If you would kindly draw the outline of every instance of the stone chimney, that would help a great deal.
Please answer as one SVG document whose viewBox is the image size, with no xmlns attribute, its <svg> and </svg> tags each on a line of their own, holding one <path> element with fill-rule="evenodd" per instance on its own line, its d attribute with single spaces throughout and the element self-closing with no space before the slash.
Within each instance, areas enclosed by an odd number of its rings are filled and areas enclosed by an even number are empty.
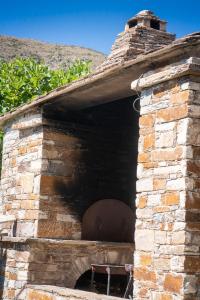
<svg viewBox="0 0 200 300">
<path fill-rule="evenodd" d="M 154 15 L 154 13 L 148 10 L 143 10 L 129 20 L 128 21 L 123 32 L 119 34 L 112 48 L 111 53 L 102 65 L 97 69 L 101 70 L 109 68 L 110 66 L 118 64 L 135 58 L 139 55 L 147 52 L 156 50 L 171 43 L 175 40 L 175 35 L 166 32 L 166 26 L 167 22 L 160 19 Z"/>
</svg>

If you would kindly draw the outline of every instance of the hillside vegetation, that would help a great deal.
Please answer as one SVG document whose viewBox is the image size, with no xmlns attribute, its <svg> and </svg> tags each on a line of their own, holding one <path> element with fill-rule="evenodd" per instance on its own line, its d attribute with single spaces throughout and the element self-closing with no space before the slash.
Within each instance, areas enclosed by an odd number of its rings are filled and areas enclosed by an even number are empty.
<svg viewBox="0 0 200 300">
<path fill-rule="evenodd" d="M 5 36 L 0 36 L 0 59 L 8 61 L 17 57 L 30 57 L 34 58 L 39 61 L 43 60 L 50 68 L 54 69 L 65 68 L 69 66 L 72 62 L 78 59 L 84 60 L 88 60 L 92 61 L 92 68 L 94 68 L 101 64 L 105 59 L 105 55 L 99 52 L 89 49 L 77 46 L 59 45 L 47 43 L 42 42 L 29 39 L 22 39 L 13 37 Z"/>
<path fill-rule="evenodd" d="M 0 115 L 4 114 L 12 110 L 25 103 L 32 101 L 39 96 L 45 94 L 58 87 L 65 85 L 82 77 L 87 76 L 90 72 L 90 68 L 91 62 L 83 60 L 84 61 L 78 60 L 74 61 L 68 68 L 64 69 L 59 69 L 53 70 L 42 62 L 38 62 L 32 58 L 17 58 L 7 62 L 0 60 Z M 0 131 L 0 171 L 1 169 L 2 154 L 3 138 L 3 132 Z"/>
<path fill-rule="evenodd" d="M 29 101 L 34 100 L 37 96 L 42 95 L 58 87 L 78 79 L 90 73 L 90 65 L 93 70 L 104 61 L 106 57 L 104 54 L 90 49 L 76 46 L 58 45 L 46 43 L 29 39 L 22 39 L 6 36 L 0 36 L 0 115 L 5 113 Z M 3 136 L 3 134 L 0 130 L 0 172 L 1 170 L 1 163 Z"/>
</svg>

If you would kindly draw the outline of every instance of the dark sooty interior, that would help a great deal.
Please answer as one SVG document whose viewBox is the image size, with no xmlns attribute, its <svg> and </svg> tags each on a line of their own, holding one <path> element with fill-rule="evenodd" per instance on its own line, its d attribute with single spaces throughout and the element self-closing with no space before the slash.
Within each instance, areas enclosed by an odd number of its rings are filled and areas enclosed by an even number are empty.
<svg viewBox="0 0 200 300">
<path fill-rule="evenodd" d="M 129 207 L 134 213 L 135 209 L 136 179 L 137 158 L 138 146 L 138 121 L 139 115 L 133 110 L 133 97 L 77 111 L 59 112 L 59 113 L 54 110 L 47 109 L 44 115 L 47 119 L 54 121 L 54 128 L 47 127 L 47 131 L 49 130 L 55 134 L 60 132 L 70 139 L 62 148 L 63 160 L 62 175 L 61 172 L 61 167 L 59 167 L 59 176 L 63 176 L 71 179 L 67 184 L 63 181 L 57 181 L 55 186 L 56 194 L 60 195 L 60 199 L 63 203 L 63 214 L 65 206 L 67 212 L 74 215 L 78 222 L 82 222 L 83 217 L 87 209 L 99 200 L 108 199 L 113 199 L 121 201 Z M 116 237 L 109 237 L 109 241 L 116 241 Z M 131 214 L 127 214 L 127 218 L 131 216 Z M 70 155 L 64 155 L 69 152 L 70 150 Z M 123 241 L 128 241 L 125 237 Z"/>
</svg>

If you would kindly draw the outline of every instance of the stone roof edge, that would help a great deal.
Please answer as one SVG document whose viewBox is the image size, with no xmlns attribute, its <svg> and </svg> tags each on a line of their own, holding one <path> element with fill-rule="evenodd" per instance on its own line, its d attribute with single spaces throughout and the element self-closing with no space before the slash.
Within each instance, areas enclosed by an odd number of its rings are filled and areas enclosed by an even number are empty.
<svg viewBox="0 0 200 300">
<path fill-rule="evenodd" d="M 140 68 L 144 63 L 154 64 L 153 63 L 158 61 L 162 61 L 169 57 L 174 57 L 177 55 L 177 51 L 184 48 L 188 46 L 192 46 L 200 44 L 200 32 L 196 32 L 185 36 L 176 40 L 169 45 L 165 46 L 158 50 L 139 55 L 138 57 L 132 60 L 122 63 L 118 64 L 107 69 L 101 71 L 95 72 L 86 77 L 80 79 L 72 83 L 58 88 L 47 94 L 43 96 L 40 96 L 31 102 L 25 104 L 17 108 L 13 111 L 9 112 L 4 115 L 0 117 L 0 128 L 6 122 L 20 114 L 21 114 L 38 106 L 41 106 L 46 103 L 53 99 L 66 95 L 71 92 L 74 92 L 79 89 L 85 87 L 86 89 L 93 84 L 107 78 L 112 77 L 118 74 L 123 70 L 132 67 Z"/>
</svg>

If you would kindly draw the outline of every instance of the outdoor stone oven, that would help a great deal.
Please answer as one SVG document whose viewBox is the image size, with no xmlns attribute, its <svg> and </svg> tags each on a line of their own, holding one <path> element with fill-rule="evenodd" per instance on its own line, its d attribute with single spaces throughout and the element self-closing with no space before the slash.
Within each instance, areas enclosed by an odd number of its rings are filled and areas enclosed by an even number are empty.
<svg viewBox="0 0 200 300">
<path fill-rule="evenodd" d="M 57 111 L 53 105 L 47 105 L 30 112 L 23 114 L 6 124 L 4 144 L 4 157 L 8 157 L 4 162 L 2 173 L 2 184 L 9 184 L 3 192 L 3 203 L 2 207 L 6 215 L 15 216 L 15 222 L 10 230 L 6 229 L 10 237 L 3 240 L 2 244 L 5 249 L 4 264 L 10 269 L 8 262 L 14 255 L 17 260 L 16 273 L 20 264 L 20 278 L 17 277 L 18 291 L 22 289 L 23 283 L 53 285 L 71 288 L 79 288 L 83 286 L 81 282 L 81 275 L 90 271 L 92 265 L 122 266 L 125 271 L 125 265 L 131 265 L 134 245 L 135 206 L 137 153 L 138 149 L 138 115 L 132 107 L 133 98 L 129 97 L 118 101 L 83 109 Z M 95 281 L 99 278 L 101 282 L 99 290 L 106 294 L 105 274 L 102 278 L 95 275 Z M 115 289 L 115 277 L 112 273 L 111 291 Z M 129 272 L 122 271 L 122 276 L 126 283 Z M 121 290 L 113 295 L 123 296 L 126 286 Z M 90 282 L 85 282 L 83 289 L 90 290 Z M 4 286 L 9 282 L 5 277 Z"/>
<path fill-rule="evenodd" d="M 176 300 L 198 300 L 200 296 L 199 282 L 200 276 L 199 182 L 200 132 L 199 128 L 200 72 L 200 34 L 196 33 L 173 42 L 175 36 L 166 32 L 165 23 L 148 11 L 142 11 L 128 22 L 124 32 L 119 35 L 107 60 L 91 75 L 68 86 L 61 88 L 22 107 L 0 118 L 1 128 L 5 131 L 1 185 L 2 202 L 0 223 L 2 236 L 1 245 L 1 299 L 39 300 L 90 299 L 94 300 L 117 299 L 94 293 L 74 291 L 66 288 L 80 288 L 88 290 L 88 286 L 84 284 L 96 270 L 105 269 L 110 276 L 112 265 L 117 269 L 127 265 L 133 265 L 130 271 L 130 278 L 133 274 L 133 299 Z M 111 288 L 114 296 L 122 296 L 122 291 L 117 284 L 122 281 L 116 280 Z M 93 292 L 107 293 L 99 287 L 105 280 L 98 276 L 99 281 Z"/>
</svg>

